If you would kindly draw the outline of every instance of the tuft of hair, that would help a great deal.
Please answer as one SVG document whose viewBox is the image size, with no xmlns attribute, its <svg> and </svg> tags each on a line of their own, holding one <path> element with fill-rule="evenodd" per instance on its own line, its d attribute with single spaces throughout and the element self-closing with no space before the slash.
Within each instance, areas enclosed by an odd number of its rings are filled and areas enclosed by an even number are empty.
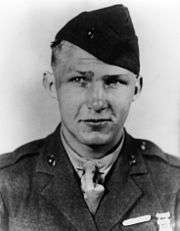
<svg viewBox="0 0 180 231">
<path fill-rule="evenodd" d="M 61 43 L 57 45 L 54 47 L 52 47 L 51 58 L 51 65 L 53 68 L 56 64 L 57 59 L 57 55 L 61 52 L 63 44 L 62 45 L 62 41 Z"/>
</svg>

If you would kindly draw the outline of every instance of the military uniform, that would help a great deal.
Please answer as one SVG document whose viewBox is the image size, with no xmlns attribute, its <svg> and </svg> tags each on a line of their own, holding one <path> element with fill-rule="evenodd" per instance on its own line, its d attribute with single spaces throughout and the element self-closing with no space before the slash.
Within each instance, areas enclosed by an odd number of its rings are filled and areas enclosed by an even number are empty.
<svg viewBox="0 0 180 231">
<path fill-rule="evenodd" d="M 113 165 L 106 178 L 104 184 L 105 191 L 98 208 L 94 216 L 90 213 L 84 199 L 80 184 L 80 180 L 70 161 L 61 141 L 60 134 L 60 127 L 58 127 L 54 133 L 45 138 L 25 145 L 11 153 L 0 156 L 0 230 L 7 231 L 111 231 L 116 231 L 121 230 L 128 231 L 132 230 L 137 231 L 143 231 L 170 230 L 178 216 L 180 195 L 179 193 L 180 183 L 180 161 L 166 154 L 154 144 L 148 141 L 135 139 L 126 132 L 123 146 L 117 160 Z M 89 12 L 84 12 L 73 19 L 60 30 L 51 46 L 54 52 L 55 48 L 61 45 L 61 41 L 65 40 L 81 48 L 106 63 L 122 67 L 130 71 L 138 77 L 140 69 L 138 40 L 127 8 L 122 5 L 117 5 L 107 8 Z M 52 65 L 54 62 L 54 58 L 52 55 Z"/>
<path fill-rule="evenodd" d="M 180 161 L 174 157 L 167 155 L 159 148 L 154 144 L 148 141 L 133 138 L 127 132 L 125 135 L 125 140 L 118 159 L 108 174 L 104 185 L 105 189 L 105 194 L 96 213 L 93 217 L 89 211 L 83 197 L 80 187 L 80 180 L 70 162 L 62 144 L 60 138 L 60 126 L 54 132 L 44 139 L 34 141 L 19 148 L 12 153 L 6 154 L 0 156 L 0 191 L 1 195 L 0 206 L 0 230 L 19 231 L 34 231 L 38 230 L 65 231 L 118 231 L 116 230 L 153 231 L 158 230 L 156 214 L 169 212 L 172 226 L 174 224 L 176 216 L 178 192 L 180 187 Z"/>
</svg>

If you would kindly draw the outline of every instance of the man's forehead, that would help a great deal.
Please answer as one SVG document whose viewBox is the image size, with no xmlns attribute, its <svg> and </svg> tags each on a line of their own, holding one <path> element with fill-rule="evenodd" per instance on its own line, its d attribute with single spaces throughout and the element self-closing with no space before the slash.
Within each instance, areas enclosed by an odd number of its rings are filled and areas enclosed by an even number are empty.
<svg viewBox="0 0 180 231">
<path fill-rule="evenodd" d="M 79 47 L 67 41 L 62 41 L 61 45 L 62 45 L 60 54 L 59 55 L 59 59 L 62 60 L 70 61 L 75 61 L 81 63 L 88 61 L 96 62 L 100 63 L 104 63 L 97 58 L 91 54 Z"/>
</svg>

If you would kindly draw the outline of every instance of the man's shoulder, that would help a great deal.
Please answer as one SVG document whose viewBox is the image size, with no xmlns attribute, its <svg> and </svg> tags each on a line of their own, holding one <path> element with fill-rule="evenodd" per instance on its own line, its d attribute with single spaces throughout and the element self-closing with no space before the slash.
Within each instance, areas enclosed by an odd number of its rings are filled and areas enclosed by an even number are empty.
<svg viewBox="0 0 180 231">
<path fill-rule="evenodd" d="M 154 184 L 157 188 L 158 191 L 164 194 L 171 194 L 176 193 L 179 189 L 180 191 L 180 158 L 172 155 L 165 152 L 156 144 L 151 141 L 143 139 L 136 139 L 130 136 L 132 146 L 131 149 L 135 154 L 137 158 L 135 165 L 135 169 L 136 169 L 135 173 L 139 173 L 138 169 L 136 168 L 142 169 L 143 167 L 144 171 L 143 172 L 148 174 L 150 178 Z"/>
<path fill-rule="evenodd" d="M 53 132 L 41 139 L 35 140 L 31 142 L 25 144 L 16 149 L 12 152 L 3 154 L 0 155 L 0 192 L 6 194 L 7 191 L 13 194 L 15 190 L 18 195 L 24 191 L 28 191 L 28 189 L 32 183 L 38 183 L 33 179 L 37 179 L 38 172 L 44 169 L 48 171 L 48 172 L 52 171 L 52 167 L 49 163 L 47 158 L 49 154 L 46 149 L 49 145 L 52 151 L 55 145 L 50 145 L 52 140 L 59 138 L 58 134 L 58 128 L 57 133 Z M 46 178 L 41 178 L 42 181 Z M 44 177 L 48 175 L 45 173 Z"/>
<path fill-rule="evenodd" d="M 138 144 L 139 142 L 139 147 L 141 151 L 144 158 L 150 161 L 152 161 L 163 162 L 163 163 L 172 167 L 178 168 L 180 171 L 180 157 L 169 154 L 163 151 L 158 145 L 153 142 L 149 140 L 141 139 L 137 139 Z"/>
<path fill-rule="evenodd" d="M 129 144 L 131 147 L 131 153 L 134 155 L 141 156 L 143 159 L 146 166 L 150 171 L 153 174 L 163 175 L 166 173 L 171 177 L 173 177 L 173 174 L 178 175 L 180 180 L 180 157 L 170 154 L 166 152 L 158 146 L 158 145 L 151 141 L 146 139 L 142 139 L 136 138 L 128 134 L 126 136 Z"/>
<path fill-rule="evenodd" d="M 23 145 L 19 147 L 13 151 L 8 153 L 2 154 L 0 156 L 0 170 L 7 168 L 11 166 L 16 165 L 21 162 L 24 162 L 20 160 L 25 160 L 30 158 L 37 157 L 40 153 L 43 148 L 44 147 L 49 145 L 52 149 L 55 146 L 50 144 L 52 140 L 56 140 L 54 142 L 56 143 L 59 138 L 59 136 L 60 124 L 59 124 L 54 131 L 53 131 L 47 135 L 40 139 L 34 140 Z"/>
<path fill-rule="evenodd" d="M 137 149 L 137 155 L 140 155 L 143 159 L 147 170 L 151 177 L 155 183 L 155 184 L 160 185 L 157 187 L 165 187 L 165 185 L 175 191 L 179 188 L 180 188 L 180 158 L 176 156 L 174 156 L 163 151 L 158 145 L 151 141 L 143 139 L 134 139 L 133 137 L 132 143 L 133 142 Z"/>
<path fill-rule="evenodd" d="M 1 154 L 0 157 L 0 170 L 4 169 L 5 168 L 9 167 L 17 163 L 21 160 L 30 157 L 30 158 L 38 155 L 39 154 L 38 152 L 39 150 L 43 145 L 45 141 L 45 139 L 38 139 L 40 140 L 35 140 L 31 142 L 25 144 L 19 147 L 13 151 L 8 153 Z"/>
</svg>

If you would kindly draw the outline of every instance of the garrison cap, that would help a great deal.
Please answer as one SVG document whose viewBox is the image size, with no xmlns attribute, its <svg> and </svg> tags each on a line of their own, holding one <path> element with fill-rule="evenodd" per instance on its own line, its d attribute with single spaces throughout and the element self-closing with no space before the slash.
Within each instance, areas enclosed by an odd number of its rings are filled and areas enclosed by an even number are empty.
<svg viewBox="0 0 180 231">
<path fill-rule="evenodd" d="M 87 12 L 83 12 L 74 18 L 65 25 L 57 34 L 54 41 L 51 45 L 52 48 L 58 45 L 63 39 L 70 42 L 85 50 L 99 59 L 109 64 L 119 66 L 129 70 L 135 74 L 139 74 L 140 69 L 139 52 L 138 39 L 136 35 L 132 21 L 129 13 L 128 8 L 120 4 L 100 9 Z"/>
</svg>

